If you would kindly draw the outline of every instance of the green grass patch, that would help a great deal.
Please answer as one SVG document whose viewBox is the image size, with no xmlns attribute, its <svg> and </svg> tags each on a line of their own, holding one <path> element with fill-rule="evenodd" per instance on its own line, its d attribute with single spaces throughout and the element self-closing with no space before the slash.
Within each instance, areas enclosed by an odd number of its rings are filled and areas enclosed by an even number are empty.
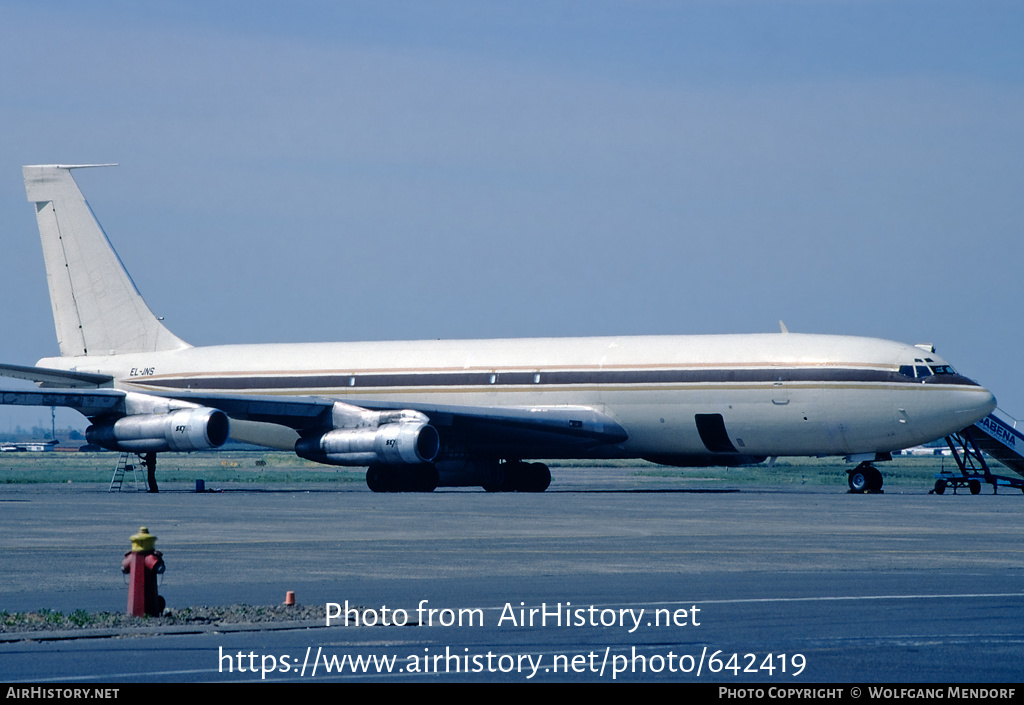
<svg viewBox="0 0 1024 705">
<path fill-rule="evenodd" d="M 199 478 L 209 482 L 267 483 L 340 482 L 365 482 L 365 469 L 334 467 L 306 461 L 290 453 L 270 451 L 214 451 L 191 453 L 160 453 L 156 475 L 159 482 L 193 482 Z M 6 452 L 0 455 L 0 483 L 109 483 L 118 459 L 118 453 Z M 135 475 L 143 485 L 146 479 L 145 468 L 134 455 L 128 461 L 135 466 Z M 133 482 L 133 473 L 125 472 L 125 483 Z"/>
<path fill-rule="evenodd" d="M 208 483 L 312 483 L 365 482 L 365 468 L 332 467 L 305 460 L 285 451 L 214 451 L 210 452 L 160 454 L 157 475 L 158 482 L 184 482 L 192 484 L 199 478 Z M 846 471 L 856 466 L 839 458 L 784 458 L 769 466 L 768 462 L 744 467 L 675 468 L 637 460 L 555 460 L 548 463 L 556 480 L 559 468 L 592 467 L 619 468 L 638 477 L 643 477 L 775 486 L 804 485 L 841 485 L 847 482 Z M 0 483 L 109 483 L 118 457 L 117 453 L 7 452 L 0 455 Z M 885 478 L 885 487 L 919 487 L 933 484 L 935 473 L 957 471 L 954 459 L 943 456 L 897 456 L 893 461 L 876 464 Z M 139 482 L 144 485 L 146 478 L 145 468 L 132 456 Z M 132 472 L 125 476 L 126 486 L 132 482 Z"/>
<path fill-rule="evenodd" d="M 123 613 L 94 612 L 78 609 L 68 614 L 44 608 L 34 612 L 0 612 L 0 632 L 28 632 L 85 629 L 119 629 L 137 627 L 170 626 L 196 624 L 249 624 L 306 620 L 323 620 L 325 616 L 324 604 L 308 606 L 295 605 L 290 607 L 281 605 L 265 606 L 235 605 L 224 607 L 198 606 L 181 609 L 167 609 L 161 616 L 133 617 Z"/>
<path fill-rule="evenodd" d="M 669 468 L 655 465 L 637 470 L 636 475 L 656 477 L 680 477 L 685 479 L 718 481 L 731 484 L 754 484 L 770 486 L 813 485 L 844 485 L 847 481 L 847 471 L 855 468 L 857 464 L 845 462 L 842 458 L 788 458 L 778 460 L 771 466 L 766 462 L 756 465 L 731 468 L 720 467 L 702 468 Z M 897 456 L 894 460 L 876 463 L 885 480 L 885 488 L 932 486 L 936 473 L 958 471 L 954 458 L 942 456 L 925 456 L 903 457 Z"/>
</svg>

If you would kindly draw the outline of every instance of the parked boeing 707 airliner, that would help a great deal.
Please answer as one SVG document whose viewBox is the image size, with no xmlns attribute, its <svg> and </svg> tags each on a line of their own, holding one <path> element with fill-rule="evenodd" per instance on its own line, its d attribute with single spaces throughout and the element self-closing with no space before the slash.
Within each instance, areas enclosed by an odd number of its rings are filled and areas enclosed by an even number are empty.
<svg viewBox="0 0 1024 705">
<path fill-rule="evenodd" d="M 39 382 L 40 391 L 2 391 L 2 403 L 72 407 L 89 418 L 88 441 L 109 449 L 140 454 L 153 476 L 157 452 L 218 448 L 230 438 L 291 451 L 324 464 L 367 467 L 366 482 L 373 491 L 430 491 L 439 486 L 481 486 L 489 490 L 544 491 L 551 480 L 542 458 L 641 458 L 672 466 L 730 466 L 757 463 L 770 456 L 843 456 L 859 465 L 848 473 L 853 491 L 880 490 L 883 478 L 872 463 L 890 458 L 890 452 L 954 434 L 988 415 L 996 407 L 992 393 L 958 373 L 928 347 L 860 337 L 779 334 L 283 344 L 194 347 L 173 335 L 147 307 L 71 176 L 77 166 L 44 165 L 23 167 L 28 200 L 35 205 L 60 352 L 29 367 L 2 365 L 0 373 Z"/>
</svg>

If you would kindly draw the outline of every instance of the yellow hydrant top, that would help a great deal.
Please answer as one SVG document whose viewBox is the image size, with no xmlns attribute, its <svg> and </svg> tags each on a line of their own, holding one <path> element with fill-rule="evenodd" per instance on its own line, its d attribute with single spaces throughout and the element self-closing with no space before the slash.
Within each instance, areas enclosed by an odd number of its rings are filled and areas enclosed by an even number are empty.
<svg viewBox="0 0 1024 705">
<path fill-rule="evenodd" d="M 142 526 L 137 534 L 130 537 L 131 543 L 131 552 L 144 552 L 153 551 L 157 537 L 154 535 L 149 534 L 147 527 Z"/>
</svg>

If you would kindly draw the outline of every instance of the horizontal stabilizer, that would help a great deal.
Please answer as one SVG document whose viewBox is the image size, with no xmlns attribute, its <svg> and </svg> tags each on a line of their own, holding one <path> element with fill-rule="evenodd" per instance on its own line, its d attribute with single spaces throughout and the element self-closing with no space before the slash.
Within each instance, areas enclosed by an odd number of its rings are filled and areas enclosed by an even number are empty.
<svg viewBox="0 0 1024 705">
<path fill-rule="evenodd" d="M 59 370 L 37 367 L 0 364 L 0 376 L 27 380 L 39 383 L 44 387 L 95 388 L 112 382 L 113 377 L 108 375 Z"/>
</svg>

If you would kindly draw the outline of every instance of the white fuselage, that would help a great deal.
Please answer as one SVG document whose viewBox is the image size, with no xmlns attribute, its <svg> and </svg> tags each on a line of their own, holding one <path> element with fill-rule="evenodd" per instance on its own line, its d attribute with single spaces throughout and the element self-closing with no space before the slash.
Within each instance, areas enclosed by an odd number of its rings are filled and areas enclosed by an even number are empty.
<svg viewBox="0 0 1024 705">
<path fill-rule="evenodd" d="M 628 432 L 628 439 L 593 454 L 608 457 L 640 457 L 708 454 L 712 450 L 694 422 L 697 415 L 719 415 L 735 453 L 757 456 L 846 455 L 891 451 L 924 443 L 958 431 L 991 413 L 996 401 L 989 391 L 953 373 L 924 382 L 898 374 L 902 366 L 947 364 L 936 356 L 909 345 L 871 338 L 780 333 L 759 335 L 665 336 L 286 344 L 198 347 L 172 351 L 103 356 L 49 358 L 39 361 L 39 366 L 113 375 L 115 387 L 129 391 L 171 393 L 189 390 L 216 393 L 327 397 L 357 405 L 369 401 L 483 407 L 588 406 L 610 416 Z"/>
</svg>

